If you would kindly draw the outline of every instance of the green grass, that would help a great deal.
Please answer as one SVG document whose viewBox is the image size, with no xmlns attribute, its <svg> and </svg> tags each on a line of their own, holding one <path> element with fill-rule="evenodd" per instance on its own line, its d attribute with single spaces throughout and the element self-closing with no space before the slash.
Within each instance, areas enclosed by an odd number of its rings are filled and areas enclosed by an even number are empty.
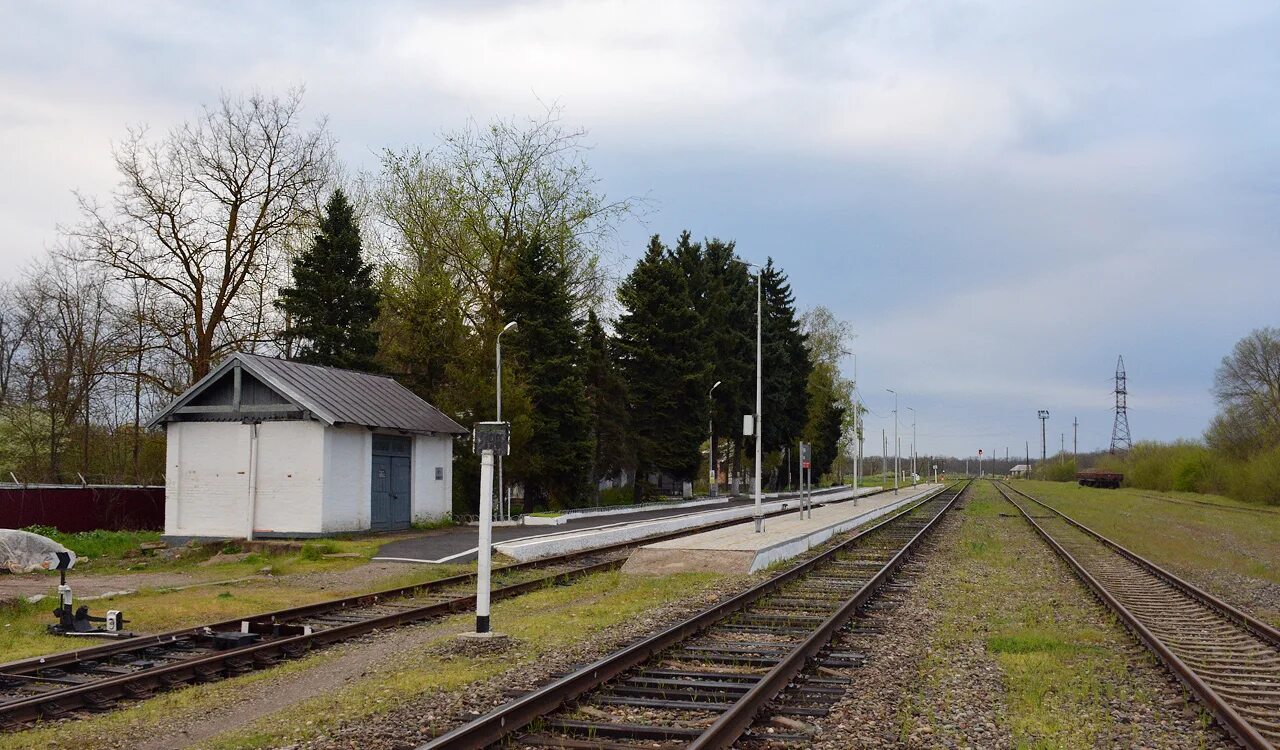
<svg viewBox="0 0 1280 750">
<path fill-rule="evenodd" d="M 1224 509 L 1250 506 L 1219 496 L 1184 493 L 1163 493 L 1152 490 L 1106 490 L 1059 483 L 1029 481 L 1016 486 L 1102 534 L 1235 604 L 1242 598 L 1236 585 L 1263 588 L 1280 584 L 1280 515 Z M 1280 624 L 1280 610 L 1252 611 L 1273 624 Z M 1223 507 L 1161 501 L 1158 497 L 1209 502 Z"/>
<path fill-rule="evenodd" d="M 209 750 L 240 750 L 294 744 L 337 727 L 388 711 L 432 693 L 454 691 L 517 666 L 534 663 L 545 654 L 564 650 L 566 626 L 583 638 L 606 631 L 639 616 L 657 605 L 704 591 L 720 577 L 698 572 L 665 577 L 637 577 L 613 571 L 588 576 L 568 586 L 551 586 L 518 598 L 495 603 L 491 611 L 495 628 L 515 638 L 515 648 L 493 656 L 471 657 L 450 653 L 455 634 L 470 629 L 472 615 L 460 615 L 441 622 L 442 637 L 398 655 L 393 664 L 344 683 L 341 689 L 288 706 L 261 720 L 199 745 Z M 19 734 L 0 735 L 0 750 L 34 747 L 63 748 L 83 747 L 85 737 L 99 738 L 104 742 L 126 743 L 130 737 L 163 734 L 174 725 L 189 722 L 235 699 L 237 688 L 265 680 L 306 680 L 305 671 L 332 658 L 329 650 L 239 679 L 178 690 L 103 716 L 47 726 Z"/>
<path fill-rule="evenodd" d="M 288 579 L 263 580 L 183 589 L 144 589 L 134 594 L 108 597 L 88 603 L 93 613 L 98 614 L 108 609 L 120 609 L 126 614 L 128 629 L 141 633 L 155 633 L 321 601 L 343 596 L 412 585 L 469 571 L 475 566 L 443 565 L 369 581 L 361 586 L 346 590 L 310 588 L 290 585 Z M 52 622 L 52 599 L 33 604 L 20 599 L 0 606 L 0 653 L 5 661 L 73 649 L 78 642 L 45 633 L 46 625 Z"/>
<path fill-rule="evenodd" d="M 552 518 L 559 517 L 565 514 L 564 511 L 544 511 L 526 514 L 524 514 L 529 516 L 547 518 Z"/>
<path fill-rule="evenodd" d="M 930 635 L 929 653 L 921 667 L 919 692 L 900 713 L 899 724 L 904 741 L 916 724 L 933 720 L 932 703 L 950 701 L 946 685 L 936 675 L 947 674 L 951 654 L 963 652 L 965 644 L 978 643 L 999 669 L 1004 692 L 997 722 L 1011 732 L 1016 748 L 1091 747 L 1111 743 L 1135 730 L 1115 723 L 1108 706 L 1116 699 L 1145 700 L 1137 683 L 1128 679 L 1129 663 L 1117 647 L 1127 636 L 1101 608 L 1087 601 L 1077 583 L 1021 518 L 1006 515 L 1015 511 L 995 493 L 990 483 L 975 483 L 956 542 L 942 563 L 947 584 L 939 623 Z M 944 743 L 948 738 L 944 727 L 934 738 Z"/>
<path fill-rule="evenodd" d="M 29 526 L 22 530 L 45 536 L 74 551 L 78 557 L 86 557 L 91 559 L 106 558 L 122 558 L 131 551 L 136 551 L 141 543 L 160 541 L 161 533 L 157 531 L 113 531 L 99 530 L 83 532 L 67 533 L 60 532 L 56 528 L 47 526 Z"/>
</svg>

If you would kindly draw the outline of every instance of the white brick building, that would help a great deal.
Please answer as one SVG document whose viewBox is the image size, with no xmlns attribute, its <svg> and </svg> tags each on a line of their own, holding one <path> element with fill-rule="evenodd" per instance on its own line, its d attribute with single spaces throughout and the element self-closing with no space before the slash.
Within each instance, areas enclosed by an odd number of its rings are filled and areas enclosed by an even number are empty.
<svg viewBox="0 0 1280 750">
<path fill-rule="evenodd" d="M 268 536 L 310 536 L 337 532 L 406 529 L 413 521 L 438 518 L 450 513 L 452 492 L 452 443 L 465 429 L 391 378 L 240 353 L 232 355 L 155 417 L 150 425 L 164 425 L 167 435 L 165 533 L 169 537 L 250 538 Z"/>
</svg>

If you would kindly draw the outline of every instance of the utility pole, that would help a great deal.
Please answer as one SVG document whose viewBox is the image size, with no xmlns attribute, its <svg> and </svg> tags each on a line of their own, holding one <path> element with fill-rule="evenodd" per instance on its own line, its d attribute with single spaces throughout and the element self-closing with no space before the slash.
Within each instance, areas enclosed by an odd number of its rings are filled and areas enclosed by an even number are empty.
<svg viewBox="0 0 1280 750">
<path fill-rule="evenodd" d="M 887 452 L 888 445 L 885 431 L 882 427 L 882 484 L 887 486 L 888 482 L 888 475 Z"/>
<path fill-rule="evenodd" d="M 1073 459 L 1077 457 L 1078 453 L 1078 418 L 1073 417 Z"/>
<path fill-rule="evenodd" d="M 895 390 L 891 389 L 885 389 L 889 392 L 894 394 L 894 407 L 893 411 L 894 419 L 894 440 L 895 452 L 894 475 L 894 495 L 898 494 L 899 476 L 900 441 L 898 435 L 898 396 Z"/>
<path fill-rule="evenodd" d="M 1038 417 L 1042 423 L 1042 461 L 1047 460 L 1046 433 L 1046 422 L 1049 417 L 1049 410 L 1038 410 Z"/>
<path fill-rule="evenodd" d="M 1065 462 L 1065 433 L 1060 433 L 1060 451 L 1061 461 Z"/>
<path fill-rule="evenodd" d="M 918 445 L 916 439 L 916 425 L 917 419 L 916 410 L 912 407 L 907 407 L 912 414 L 912 430 L 911 453 L 911 469 L 913 476 L 913 486 L 915 482 L 914 478 L 917 473 L 917 455 Z"/>
</svg>

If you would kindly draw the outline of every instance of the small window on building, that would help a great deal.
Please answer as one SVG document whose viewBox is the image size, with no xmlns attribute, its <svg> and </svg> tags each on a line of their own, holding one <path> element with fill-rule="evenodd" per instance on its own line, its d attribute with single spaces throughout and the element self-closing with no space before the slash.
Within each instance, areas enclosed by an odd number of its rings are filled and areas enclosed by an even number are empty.
<svg viewBox="0 0 1280 750">
<path fill-rule="evenodd" d="M 444 480 L 444 471 L 443 467 L 435 467 L 435 480 Z"/>
</svg>

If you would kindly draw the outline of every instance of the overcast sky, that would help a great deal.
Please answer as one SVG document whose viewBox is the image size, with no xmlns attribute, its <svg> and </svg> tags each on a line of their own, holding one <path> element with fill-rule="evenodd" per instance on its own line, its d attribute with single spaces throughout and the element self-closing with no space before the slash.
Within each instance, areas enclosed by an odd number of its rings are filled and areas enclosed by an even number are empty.
<svg viewBox="0 0 1280 750">
<path fill-rule="evenodd" d="M 855 325 L 860 390 L 870 409 L 868 452 L 878 452 L 880 428 L 891 427 L 889 387 L 900 392 L 907 450 L 912 406 L 917 410 L 920 449 L 962 455 L 1039 445 L 1037 409 L 1050 409 L 1050 453 L 1078 416 L 1081 450 L 1107 447 L 1111 426 L 1111 379 L 1118 353 L 1128 366 L 1134 439 L 1198 437 L 1215 410 L 1209 389 L 1218 360 L 1251 328 L 1280 324 L 1280 15 L 1274 2 L 1056 2 L 546 2 L 332 3 L 14 2 L 0 1 L 0 278 L 10 277 L 57 239 L 56 226 L 76 220 L 72 188 L 104 196 L 115 182 L 109 149 L 131 123 L 163 131 L 227 93 L 305 86 L 308 114 L 326 117 L 348 171 L 372 168 L 380 148 L 435 143 L 438 134 L 474 119 L 539 113 L 548 101 L 562 105 L 566 123 L 588 128 L 602 188 L 611 196 L 647 195 L 651 210 L 622 228 L 616 249 L 624 260 L 636 257 L 651 232 L 671 238 L 680 230 L 735 239 L 747 259 L 773 257 L 789 272 L 801 307 L 824 304 Z"/>
</svg>

